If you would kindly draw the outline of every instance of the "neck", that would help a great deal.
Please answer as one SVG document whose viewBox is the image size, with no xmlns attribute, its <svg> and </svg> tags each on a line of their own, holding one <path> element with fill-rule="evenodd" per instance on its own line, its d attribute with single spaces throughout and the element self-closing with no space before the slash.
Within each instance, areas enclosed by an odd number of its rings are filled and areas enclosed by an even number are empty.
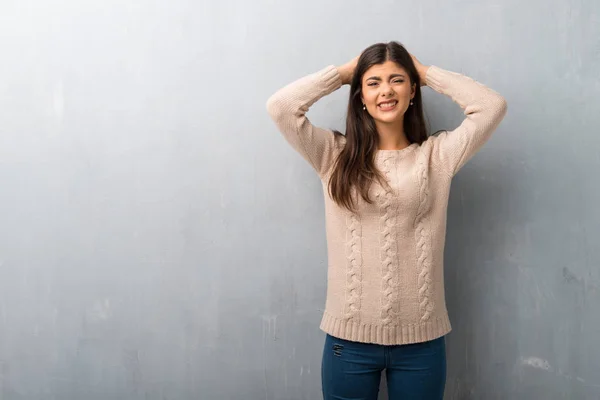
<svg viewBox="0 0 600 400">
<path fill-rule="evenodd" d="M 404 131 L 403 124 L 403 119 L 389 124 L 379 122 L 375 122 L 379 137 L 379 150 L 400 150 L 411 145 Z"/>
</svg>

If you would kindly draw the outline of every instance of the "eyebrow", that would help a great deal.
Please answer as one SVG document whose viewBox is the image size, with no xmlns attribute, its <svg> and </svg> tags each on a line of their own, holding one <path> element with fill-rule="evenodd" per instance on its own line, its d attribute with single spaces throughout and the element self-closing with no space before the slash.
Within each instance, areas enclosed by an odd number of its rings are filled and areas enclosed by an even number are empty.
<svg viewBox="0 0 600 400">
<path fill-rule="evenodd" d="M 396 78 L 397 77 L 401 77 L 405 78 L 405 75 L 401 74 L 392 74 L 391 76 L 390 74 L 390 79 Z M 378 76 L 372 76 L 366 79 L 368 80 L 372 80 L 381 81 L 382 79 Z"/>
</svg>

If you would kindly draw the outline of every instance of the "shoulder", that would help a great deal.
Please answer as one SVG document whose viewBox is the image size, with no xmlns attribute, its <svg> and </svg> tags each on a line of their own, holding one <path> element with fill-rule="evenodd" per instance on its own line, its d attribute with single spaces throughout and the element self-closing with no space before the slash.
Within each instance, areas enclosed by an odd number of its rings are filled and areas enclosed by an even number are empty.
<svg viewBox="0 0 600 400">
<path fill-rule="evenodd" d="M 435 160 L 437 158 L 436 154 L 439 152 L 440 142 L 443 141 L 445 136 L 449 134 L 447 130 L 438 130 L 430 135 L 419 147 L 419 156 L 422 164 L 426 165 L 426 169 L 430 171 L 430 173 L 434 173 L 438 172 L 443 173 L 444 176 L 447 175 Z"/>
<path fill-rule="evenodd" d="M 447 134 L 447 130 L 439 130 L 429 135 L 427 139 L 421 144 L 420 149 L 424 152 L 430 154 L 437 145 L 440 138 L 441 137 Z"/>
<path fill-rule="evenodd" d="M 345 134 L 344 134 L 339 131 L 335 130 L 331 130 L 333 134 L 334 140 L 334 149 L 339 152 L 340 152 L 344 149 L 347 140 Z"/>
</svg>

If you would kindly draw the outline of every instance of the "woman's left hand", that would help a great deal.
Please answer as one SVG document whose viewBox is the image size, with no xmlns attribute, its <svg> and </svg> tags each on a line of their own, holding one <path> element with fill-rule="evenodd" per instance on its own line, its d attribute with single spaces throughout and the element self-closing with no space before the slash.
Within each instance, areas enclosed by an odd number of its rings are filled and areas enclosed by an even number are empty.
<svg viewBox="0 0 600 400">
<path fill-rule="evenodd" d="M 411 52 L 411 57 L 419 74 L 420 79 L 421 83 L 421 86 L 426 86 L 426 77 L 429 66 L 427 66 L 423 65 Z"/>
</svg>

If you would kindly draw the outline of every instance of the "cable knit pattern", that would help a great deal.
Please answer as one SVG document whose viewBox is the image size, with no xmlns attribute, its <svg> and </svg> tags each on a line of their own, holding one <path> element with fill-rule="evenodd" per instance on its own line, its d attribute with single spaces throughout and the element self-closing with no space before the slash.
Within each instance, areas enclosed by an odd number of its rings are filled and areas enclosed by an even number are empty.
<svg viewBox="0 0 600 400">
<path fill-rule="evenodd" d="M 416 251 L 416 257 L 419 271 L 418 280 L 418 285 L 419 301 L 421 317 L 420 318 L 422 322 L 429 320 L 434 307 L 434 302 L 432 296 L 432 290 L 431 267 L 432 263 L 431 256 L 431 239 L 429 234 L 430 230 L 427 211 L 429 206 L 428 201 L 429 187 L 427 166 L 424 154 L 421 152 L 418 157 L 419 199 L 419 204 L 415 221 Z"/>
<path fill-rule="evenodd" d="M 306 115 L 313 103 L 342 86 L 341 77 L 335 66 L 328 67 L 290 83 L 273 94 L 267 102 L 268 112 L 285 139 L 316 172 L 322 183 L 325 206 L 328 270 L 326 305 L 320 325 L 321 329 L 333 336 L 353 341 L 391 345 L 428 341 L 447 334 L 451 329 L 444 297 L 443 262 L 447 205 L 452 178 L 485 143 L 506 115 L 506 102 L 501 95 L 469 77 L 433 66 L 428 69 L 425 81 L 428 88 L 449 97 L 463 110 L 464 118 L 459 126 L 431 137 L 421 144 L 414 144 L 399 150 L 377 150 L 375 155 L 376 165 L 387 179 L 391 190 L 375 183 L 371 189 L 373 203 L 360 200 L 355 214 L 336 204 L 328 194 L 328 179 L 336 157 L 345 145 L 346 137 L 313 125 Z"/>
<path fill-rule="evenodd" d="M 395 314 L 393 308 L 397 306 L 398 292 L 398 276 L 396 227 L 396 213 L 394 199 L 394 193 L 388 188 L 383 187 L 377 193 L 377 200 L 379 205 L 380 215 L 380 239 L 381 247 L 380 254 L 382 273 L 382 292 L 381 319 L 383 324 L 388 325 L 394 321 Z M 383 173 L 389 184 L 393 184 L 392 179 L 391 169 L 393 165 L 393 156 L 389 155 L 382 160 L 383 169 Z"/>
<path fill-rule="evenodd" d="M 344 313 L 346 319 L 356 319 L 360 310 L 361 286 L 361 269 L 362 265 L 361 246 L 361 226 L 360 221 L 357 215 L 353 213 L 349 213 L 346 219 L 349 237 L 347 244 L 347 270 L 346 293 L 346 309 Z"/>
</svg>

